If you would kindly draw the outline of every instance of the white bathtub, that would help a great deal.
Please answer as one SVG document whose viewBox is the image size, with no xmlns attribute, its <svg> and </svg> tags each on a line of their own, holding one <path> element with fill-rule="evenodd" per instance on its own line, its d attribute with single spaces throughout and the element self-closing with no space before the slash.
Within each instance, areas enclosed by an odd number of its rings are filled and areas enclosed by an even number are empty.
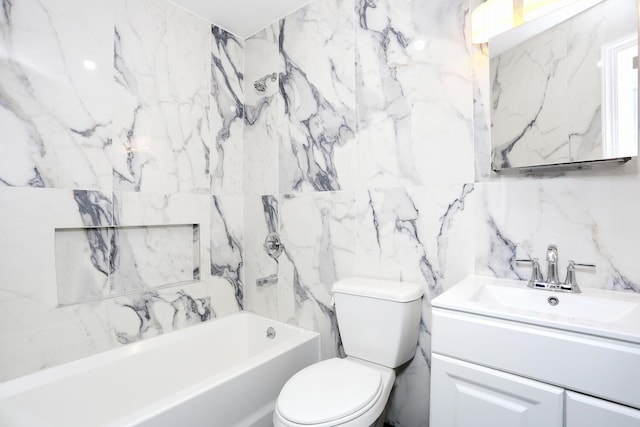
<svg viewBox="0 0 640 427">
<path fill-rule="evenodd" d="M 271 416 L 279 390 L 295 372 L 319 360 L 319 335 L 245 312 L 215 320 L 58 366 L 0 384 L 0 426 L 56 427 L 125 426 L 173 427 L 184 426 L 194 427 L 271 426 Z M 266 336 L 268 327 L 274 327 L 276 334 L 272 340 Z"/>
</svg>

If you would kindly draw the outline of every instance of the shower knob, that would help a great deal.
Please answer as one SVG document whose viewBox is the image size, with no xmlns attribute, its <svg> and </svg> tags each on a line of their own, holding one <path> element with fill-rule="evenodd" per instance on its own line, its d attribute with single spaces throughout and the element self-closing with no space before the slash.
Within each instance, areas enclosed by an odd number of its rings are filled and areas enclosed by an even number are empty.
<svg viewBox="0 0 640 427">
<path fill-rule="evenodd" d="M 282 242 L 278 234 L 274 232 L 270 232 L 267 236 L 263 245 L 264 249 L 271 258 L 276 259 L 281 255 L 284 249 Z"/>
</svg>

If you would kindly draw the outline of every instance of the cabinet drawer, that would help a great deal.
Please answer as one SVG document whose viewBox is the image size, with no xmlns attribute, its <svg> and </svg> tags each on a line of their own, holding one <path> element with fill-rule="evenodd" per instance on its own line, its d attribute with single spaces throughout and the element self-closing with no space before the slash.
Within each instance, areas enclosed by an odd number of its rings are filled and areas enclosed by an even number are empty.
<svg viewBox="0 0 640 427">
<path fill-rule="evenodd" d="M 432 354 L 432 362 L 430 427 L 527 427 L 534 426 L 563 427 L 564 390 L 560 388 L 436 354 Z"/>
<path fill-rule="evenodd" d="M 600 427 L 604 426 L 617 427 L 636 427 L 640 426 L 640 411 L 632 408 L 573 392 L 567 391 L 566 396 L 566 427 Z"/>
</svg>

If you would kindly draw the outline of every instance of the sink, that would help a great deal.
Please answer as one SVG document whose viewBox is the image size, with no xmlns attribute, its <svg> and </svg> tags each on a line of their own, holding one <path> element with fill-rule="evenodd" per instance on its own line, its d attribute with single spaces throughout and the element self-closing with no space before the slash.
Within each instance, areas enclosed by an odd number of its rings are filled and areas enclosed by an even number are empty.
<svg viewBox="0 0 640 427">
<path fill-rule="evenodd" d="M 575 294 L 528 288 L 526 281 L 508 280 L 477 276 L 469 276 L 432 301 L 432 332 L 431 347 L 433 354 L 486 369 L 494 369 L 498 376 L 510 374 L 524 379 L 536 381 L 635 408 L 640 409 L 640 302 L 640 294 L 596 289 L 582 288 L 583 293 Z M 480 390 L 472 383 L 461 383 L 473 392 Z M 597 420 L 596 425 L 608 424 Z M 607 425 L 621 425 L 615 422 Z"/>
<path fill-rule="evenodd" d="M 436 307 L 544 326 L 632 342 L 640 344 L 640 294 L 633 293 L 583 288 L 580 294 L 564 293 L 528 288 L 527 282 L 478 276 L 469 276 L 452 288 L 433 300 L 432 305 Z"/>
</svg>

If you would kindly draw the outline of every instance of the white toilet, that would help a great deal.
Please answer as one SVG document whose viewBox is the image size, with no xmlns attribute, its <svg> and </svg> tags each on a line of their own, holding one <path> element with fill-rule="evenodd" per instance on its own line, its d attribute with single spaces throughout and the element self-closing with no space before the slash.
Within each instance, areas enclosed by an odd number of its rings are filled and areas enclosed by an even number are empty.
<svg viewBox="0 0 640 427">
<path fill-rule="evenodd" d="M 338 325 L 347 358 L 333 358 L 312 365 L 295 374 L 283 387 L 278 397 L 273 417 L 274 427 L 368 427 L 383 421 L 382 416 L 395 379 L 395 368 L 410 360 L 415 354 L 420 322 L 422 289 L 418 284 L 360 278 L 351 278 L 336 282 L 333 287 Z"/>
</svg>

